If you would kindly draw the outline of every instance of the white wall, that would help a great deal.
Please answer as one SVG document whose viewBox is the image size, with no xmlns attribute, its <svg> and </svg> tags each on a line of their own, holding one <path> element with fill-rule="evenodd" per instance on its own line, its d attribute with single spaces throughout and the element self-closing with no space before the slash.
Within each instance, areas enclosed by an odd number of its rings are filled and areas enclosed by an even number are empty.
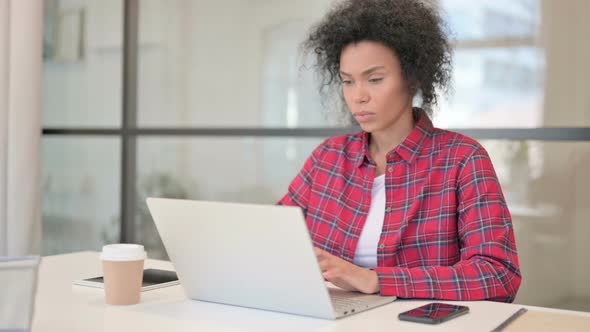
<svg viewBox="0 0 590 332">
<path fill-rule="evenodd" d="M 590 11 L 590 2 L 583 0 L 572 0 L 567 2 L 567 6 L 560 2 L 543 0 L 543 9 L 545 22 L 544 38 L 547 54 L 547 73 L 545 101 L 545 126 L 590 126 L 590 44 L 588 37 L 590 25 L 587 15 Z M 570 262 L 573 273 L 570 291 L 572 295 L 576 295 L 590 297 L 590 261 L 585 254 L 590 251 L 590 222 L 590 213 L 589 208 L 590 196 L 587 192 L 590 187 L 590 177 L 587 172 L 590 155 L 590 143 L 584 144 L 572 144 L 545 151 L 546 161 L 556 178 L 560 175 L 568 180 L 566 187 L 560 182 L 555 188 L 563 188 L 562 197 L 564 214 L 559 222 L 568 224 L 561 226 L 569 228 L 569 233 L 565 234 L 572 239 L 568 251 L 563 252 L 560 258 Z"/>
</svg>

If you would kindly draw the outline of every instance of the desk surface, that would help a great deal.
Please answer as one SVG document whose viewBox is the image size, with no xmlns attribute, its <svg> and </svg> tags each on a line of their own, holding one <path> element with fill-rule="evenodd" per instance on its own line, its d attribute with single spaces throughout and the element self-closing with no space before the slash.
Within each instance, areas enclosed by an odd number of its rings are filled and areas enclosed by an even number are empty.
<svg viewBox="0 0 590 332">
<path fill-rule="evenodd" d="M 181 285 L 143 292 L 140 304 L 131 306 L 109 306 L 104 304 L 103 290 L 73 285 L 74 280 L 100 275 L 102 270 L 97 252 L 84 252 L 71 254 L 44 257 L 41 264 L 33 327 L 33 332 L 57 331 L 188 331 L 397 331 L 491 331 L 501 321 L 522 306 L 488 301 L 462 302 L 470 307 L 469 314 L 437 326 L 433 326 L 399 321 L 397 317 L 398 313 L 433 301 L 399 300 L 385 306 L 333 321 L 197 301 L 187 300 Z M 590 313 L 532 307 L 528 307 L 529 311 L 504 331 L 553 331 L 556 326 L 562 331 L 579 331 L 580 327 L 590 326 Z M 170 261 L 146 260 L 146 268 L 173 269 Z"/>
</svg>

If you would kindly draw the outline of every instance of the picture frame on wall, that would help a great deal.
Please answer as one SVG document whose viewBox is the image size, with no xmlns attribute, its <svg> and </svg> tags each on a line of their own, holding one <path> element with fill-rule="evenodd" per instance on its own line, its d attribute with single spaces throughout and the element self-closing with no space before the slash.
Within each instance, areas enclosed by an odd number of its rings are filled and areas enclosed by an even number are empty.
<svg viewBox="0 0 590 332">
<path fill-rule="evenodd" d="M 44 41 L 44 60 L 69 63 L 74 62 L 79 62 L 83 60 L 85 56 L 85 12 L 84 8 L 74 8 L 60 9 L 57 2 L 49 2 L 46 6 Z M 51 3 L 56 5 L 52 8 Z"/>
<path fill-rule="evenodd" d="M 83 60 L 85 51 L 84 45 L 85 39 L 84 37 L 85 15 L 83 8 L 77 8 L 75 9 L 68 9 L 60 12 L 58 15 L 56 34 L 56 47 L 53 56 L 54 60 L 62 62 L 74 62 Z"/>
</svg>

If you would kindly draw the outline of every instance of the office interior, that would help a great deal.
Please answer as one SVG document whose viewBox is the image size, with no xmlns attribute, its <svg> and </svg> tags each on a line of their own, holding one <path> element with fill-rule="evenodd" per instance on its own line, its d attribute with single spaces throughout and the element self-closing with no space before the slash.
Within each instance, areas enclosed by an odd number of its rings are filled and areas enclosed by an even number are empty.
<svg viewBox="0 0 590 332">
<path fill-rule="evenodd" d="M 321 100 L 310 59 L 298 49 L 308 30 L 330 7 L 332 0 L 44 0 L 40 19 L 42 60 L 39 67 L 38 120 L 42 127 L 38 163 L 40 200 L 34 200 L 40 226 L 29 228 L 37 242 L 24 245 L 42 256 L 90 250 L 99 251 L 104 244 L 124 241 L 144 244 L 150 258 L 168 259 L 144 200 L 148 196 L 269 204 L 278 202 L 312 150 L 328 136 L 355 129 L 335 109 L 336 102 Z M 432 0 L 448 22 L 454 46 L 453 90 L 443 98 L 432 120 L 436 126 L 465 133 L 481 142 L 492 158 L 512 216 L 523 280 L 515 303 L 590 312 L 590 166 L 590 20 L 590 2 L 585 0 Z"/>
</svg>

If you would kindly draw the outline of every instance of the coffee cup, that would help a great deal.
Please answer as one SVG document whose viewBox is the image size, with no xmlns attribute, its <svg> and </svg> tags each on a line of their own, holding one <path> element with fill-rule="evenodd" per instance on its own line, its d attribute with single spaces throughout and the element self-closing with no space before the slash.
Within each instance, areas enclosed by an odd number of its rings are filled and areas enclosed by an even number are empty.
<svg viewBox="0 0 590 332">
<path fill-rule="evenodd" d="M 103 269 L 105 296 L 105 303 L 113 305 L 130 305 L 139 303 L 143 276 L 143 271 L 146 254 L 142 245 L 134 244 L 113 244 L 104 246 L 101 255 L 102 265 Z"/>
</svg>

